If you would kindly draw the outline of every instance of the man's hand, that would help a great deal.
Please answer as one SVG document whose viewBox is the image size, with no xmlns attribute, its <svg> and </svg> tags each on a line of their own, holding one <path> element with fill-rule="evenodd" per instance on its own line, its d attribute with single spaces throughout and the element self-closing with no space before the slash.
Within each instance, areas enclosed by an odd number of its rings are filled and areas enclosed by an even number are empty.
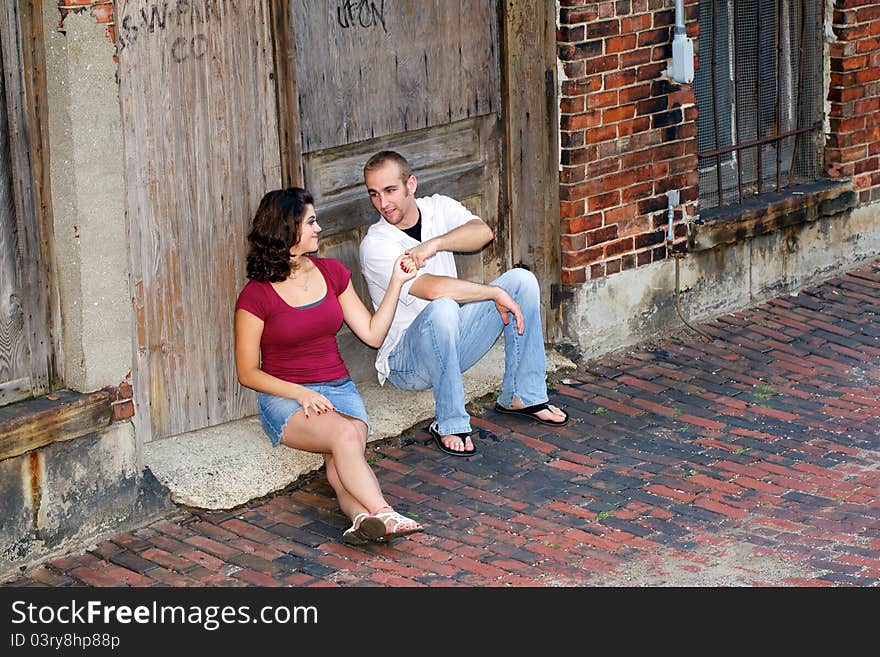
<svg viewBox="0 0 880 657">
<path fill-rule="evenodd" d="M 503 288 L 496 287 L 497 291 L 493 300 L 504 325 L 508 325 L 509 321 L 508 313 L 513 315 L 517 329 L 517 333 L 521 336 L 524 332 L 524 319 L 520 307 Z"/>
<path fill-rule="evenodd" d="M 461 252 L 469 252 L 481 249 L 493 239 L 493 232 L 483 220 L 477 217 L 473 217 L 469 221 L 442 235 L 431 238 L 414 247 L 408 249 L 404 252 L 412 257 L 418 268 L 422 268 L 427 260 L 440 251 Z"/>
<path fill-rule="evenodd" d="M 430 239 L 416 246 L 406 250 L 404 253 L 411 257 L 417 268 L 422 268 L 427 260 L 435 255 L 438 250 L 436 240 Z"/>
</svg>

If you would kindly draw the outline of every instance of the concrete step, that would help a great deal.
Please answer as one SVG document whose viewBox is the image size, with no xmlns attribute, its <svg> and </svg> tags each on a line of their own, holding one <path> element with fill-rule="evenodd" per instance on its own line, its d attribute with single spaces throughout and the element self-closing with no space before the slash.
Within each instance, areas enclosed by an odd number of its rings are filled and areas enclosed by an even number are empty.
<svg viewBox="0 0 880 657">
<path fill-rule="evenodd" d="M 230 509 L 286 487 L 303 475 L 323 466 L 322 456 L 281 446 L 272 448 L 255 415 L 243 419 L 150 442 L 145 447 L 145 464 L 169 490 L 172 500 L 181 505 L 210 510 Z M 373 381 L 358 384 L 370 419 L 372 432 L 368 440 L 372 442 L 396 436 L 433 418 L 434 404 L 432 391 L 408 392 L 395 389 L 390 383 L 383 386 Z M 464 375 L 465 394 L 468 401 L 484 396 L 500 388 L 504 365 L 503 341 L 499 340 L 489 353 Z M 573 362 L 553 350 L 547 350 L 548 372 L 575 367 Z"/>
</svg>

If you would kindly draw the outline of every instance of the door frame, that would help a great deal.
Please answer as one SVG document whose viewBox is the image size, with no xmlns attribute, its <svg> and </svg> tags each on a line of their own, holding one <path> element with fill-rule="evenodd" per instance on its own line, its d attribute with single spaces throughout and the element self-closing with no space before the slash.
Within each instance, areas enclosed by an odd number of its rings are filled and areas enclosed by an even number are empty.
<svg viewBox="0 0 880 657">
<path fill-rule="evenodd" d="M 503 0 L 499 4 L 499 23 L 501 27 L 502 109 L 503 124 L 502 166 L 504 188 L 500 208 L 507 206 L 508 237 L 507 241 L 511 266 L 524 266 L 535 274 L 540 284 L 545 342 L 556 342 L 562 337 L 562 312 L 555 298 L 561 279 L 561 260 L 559 200 L 559 110 L 557 98 L 556 14 L 555 3 Z"/>
<path fill-rule="evenodd" d="M 551 3 L 522 0 L 498 0 L 496 4 L 499 32 L 501 96 L 500 166 L 502 177 L 499 187 L 497 228 L 504 236 L 506 267 L 524 265 L 536 274 L 542 289 L 542 309 L 546 339 L 554 340 L 561 330 L 561 308 L 551 308 L 550 297 L 551 287 L 560 284 L 559 191 L 559 165 L 555 7 Z M 279 137 L 283 185 L 302 186 L 304 177 L 296 70 L 296 44 L 290 42 L 290 0 L 271 0 L 273 25 Z"/>
<path fill-rule="evenodd" d="M 16 222 L 23 303 L 26 308 L 24 321 L 31 371 L 30 396 L 39 396 L 61 386 L 63 377 L 60 341 L 60 311 L 57 278 L 54 274 L 52 215 L 49 180 L 49 153 L 45 145 L 48 122 L 46 99 L 42 3 L 5 3 L 0 12 L 0 43 L 7 109 L 7 121 L 9 125 L 9 140 Z"/>
</svg>

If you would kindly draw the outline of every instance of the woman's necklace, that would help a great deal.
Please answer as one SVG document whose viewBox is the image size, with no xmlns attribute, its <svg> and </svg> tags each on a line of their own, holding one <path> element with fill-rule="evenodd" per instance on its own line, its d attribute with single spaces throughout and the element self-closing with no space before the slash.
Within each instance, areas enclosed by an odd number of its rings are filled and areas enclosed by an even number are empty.
<svg viewBox="0 0 880 657">
<path fill-rule="evenodd" d="M 295 275 L 291 275 L 290 278 L 291 284 L 303 290 L 303 292 L 308 292 L 310 283 L 310 277 L 311 269 L 303 274 L 303 283 L 297 283 L 296 280 L 297 280 Z"/>
</svg>

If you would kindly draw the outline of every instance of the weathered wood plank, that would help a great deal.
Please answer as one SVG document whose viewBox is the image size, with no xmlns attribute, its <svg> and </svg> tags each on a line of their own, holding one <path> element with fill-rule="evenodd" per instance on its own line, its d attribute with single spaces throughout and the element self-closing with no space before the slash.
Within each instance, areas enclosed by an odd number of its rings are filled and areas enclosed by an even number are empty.
<svg viewBox="0 0 880 657">
<path fill-rule="evenodd" d="M 486 118 L 465 120 L 428 129 L 413 131 L 388 139 L 372 140 L 307 154 L 305 158 L 304 167 L 310 190 L 321 203 L 354 196 L 362 197 L 366 196 L 363 177 L 363 167 L 372 154 L 387 147 L 398 151 L 406 156 L 414 172 L 418 172 L 420 183 L 428 177 L 442 177 L 446 170 L 466 164 L 482 165 L 480 126 Z"/>
<path fill-rule="evenodd" d="M 23 378 L 0 382 L 0 407 L 32 396 L 32 387 L 30 377 Z"/>
<path fill-rule="evenodd" d="M 51 220 L 51 208 L 45 194 L 46 156 L 41 137 L 45 122 L 45 107 L 37 100 L 46 97 L 39 3 L 5 3 L 0 11 L 0 56 L 2 72 L 0 160 L 3 170 L 0 176 L 0 383 L 27 378 L 31 395 L 45 392 L 59 381 L 54 359 L 58 351 L 58 336 L 51 331 L 54 314 L 51 308 L 54 286 L 49 276 L 48 264 L 51 260 L 51 240 L 47 237 Z"/>
<path fill-rule="evenodd" d="M 302 151 L 310 152 L 435 126 L 499 111 L 500 103 L 497 25 L 495 0 L 292 0 L 293 26 L 296 43 L 296 73 L 302 117 Z"/>
<path fill-rule="evenodd" d="M 61 390 L 48 395 L 0 408 L 0 460 L 11 458 L 53 443 L 69 440 L 104 429 L 109 425 L 112 412 L 110 393 L 104 390 L 87 394 L 78 393 L 68 390 Z"/>
<path fill-rule="evenodd" d="M 487 282 L 492 280 L 511 265 L 508 248 L 508 236 L 505 230 L 507 223 L 507 207 L 501 203 L 502 195 L 502 185 L 507 175 L 501 163 L 501 123 L 499 115 L 492 115 L 479 123 L 481 159 L 484 163 L 482 181 L 481 204 L 479 210 L 474 208 L 476 214 L 482 218 L 493 230 L 496 237 L 481 251 L 483 275 L 480 280 Z"/>
<path fill-rule="evenodd" d="M 509 245 L 513 264 L 525 264 L 537 277 L 542 287 L 542 306 L 546 339 L 555 340 L 561 330 L 561 310 L 549 308 L 549 286 L 560 281 L 558 104 L 556 94 L 555 13 L 552 3 L 530 2 L 523 0 L 510 0 L 504 3 L 504 47 L 506 67 L 504 81 L 504 104 L 507 117 L 505 155 L 509 186 L 506 192 L 510 210 Z"/>
<path fill-rule="evenodd" d="M 233 307 L 245 279 L 246 236 L 254 212 L 264 192 L 280 187 L 281 179 L 271 16 L 268 1 L 245 3 L 231 0 L 179 3 L 120 0 L 116 6 L 120 91 L 126 154 L 127 214 L 132 244 L 131 256 L 136 335 L 135 401 L 138 408 L 150 411 L 135 416 L 138 429 L 147 441 L 236 419 L 256 412 L 254 397 L 238 384 L 234 364 Z"/>
<path fill-rule="evenodd" d="M 19 385 L 16 395 L 6 401 L 0 393 L 0 404 L 7 403 L 23 392 L 30 395 L 29 358 L 24 326 L 23 297 L 20 279 L 20 264 L 18 247 L 15 202 L 13 195 L 13 175 L 8 133 L 9 128 L 6 104 L 5 74 L 0 77 L 0 389 L 12 381 L 27 382 L 27 391 L 21 391 Z"/>
<path fill-rule="evenodd" d="M 407 157 L 419 182 L 417 196 L 441 193 L 458 199 L 478 195 L 482 198 L 478 210 L 470 208 L 492 225 L 496 218 L 498 186 L 497 161 L 498 143 L 494 132 L 485 128 L 487 124 L 497 124 L 497 119 L 492 115 L 376 140 L 363 142 L 306 155 L 304 161 L 306 184 L 314 196 L 324 234 L 331 235 L 374 223 L 378 217 L 366 192 L 362 174 L 363 166 L 373 153 L 384 148 L 393 148 Z"/>
<path fill-rule="evenodd" d="M 272 32 L 274 48 L 275 74 L 277 92 L 279 147 L 281 163 L 281 178 L 283 187 L 296 186 L 303 187 L 303 180 L 300 108 L 296 80 L 296 41 L 291 31 L 293 4 L 285 0 L 270 0 L 270 10 L 272 18 Z"/>
</svg>

